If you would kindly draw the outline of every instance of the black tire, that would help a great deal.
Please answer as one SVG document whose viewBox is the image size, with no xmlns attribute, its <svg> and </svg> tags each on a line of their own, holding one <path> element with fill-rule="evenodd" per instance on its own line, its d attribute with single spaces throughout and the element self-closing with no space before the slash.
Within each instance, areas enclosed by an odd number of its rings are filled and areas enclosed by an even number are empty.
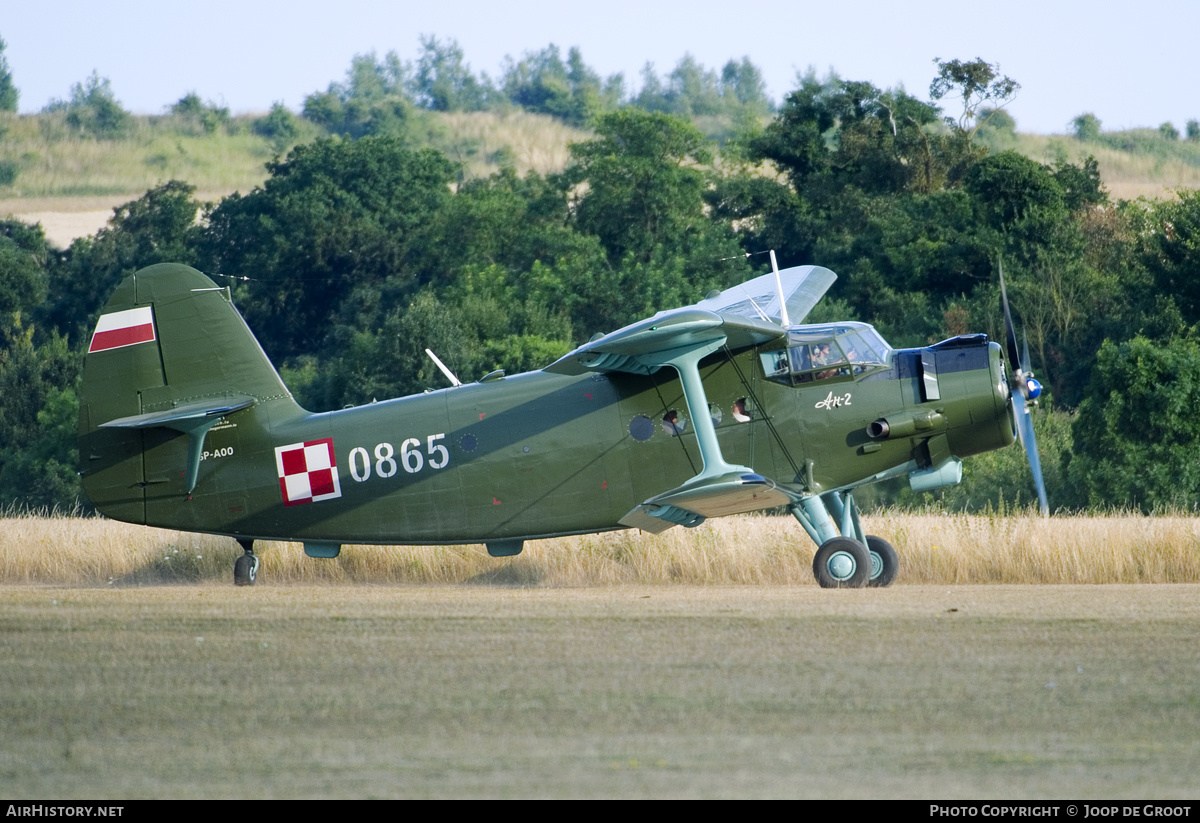
<svg viewBox="0 0 1200 823">
<path fill-rule="evenodd" d="M 234 574 L 234 582 L 236 586 L 252 586 L 255 584 L 259 560 L 254 554 L 244 554 L 235 561 Z"/>
<path fill-rule="evenodd" d="M 813 563 L 813 571 L 819 585 L 824 588 L 858 588 L 866 586 L 870 578 L 871 566 L 870 554 L 863 544 L 852 538 L 844 536 L 836 536 L 822 544 L 817 551 Z"/>
<path fill-rule="evenodd" d="M 882 538 L 869 534 L 866 539 L 866 545 L 870 554 L 871 564 L 871 574 L 869 582 L 869 587 L 883 587 L 890 586 L 894 581 L 899 570 L 900 562 L 898 553 L 890 543 Z"/>
</svg>

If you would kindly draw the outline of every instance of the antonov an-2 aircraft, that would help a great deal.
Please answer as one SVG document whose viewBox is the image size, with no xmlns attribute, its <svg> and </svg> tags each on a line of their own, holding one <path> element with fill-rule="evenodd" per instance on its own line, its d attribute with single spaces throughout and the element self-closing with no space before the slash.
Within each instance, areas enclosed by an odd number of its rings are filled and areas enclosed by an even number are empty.
<svg viewBox="0 0 1200 823">
<path fill-rule="evenodd" d="M 628 528 L 650 531 L 697 526 L 707 518 L 786 507 L 817 545 L 814 576 L 826 588 L 890 585 L 900 562 L 891 544 L 864 531 L 851 493 L 861 485 L 906 474 L 915 490 L 931 489 L 960 481 L 962 457 L 1008 446 L 1020 434 L 1030 460 L 1044 512 L 1046 502 L 1027 403 L 1040 389 L 1019 356 L 1005 298 L 1010 371 L 998 346 L 983 335 L 959 336 L 925 348 L 893 350 L 870 325 L 854 322 L 799 325 L 837 277 L 827 268 L 804 266 L 777 271 L 596 338 L 539 371 L 510 376 L 497 371 L 473 383 L 333 412 L 311 413 L 298 406 L 233 304 L 229 290 L 184 264 L 158 264 L 132 274 L 119 286 L 96 325 L 85 362 L 80 411 L 80 461 L 84 490 L 99 511 L 115 520 L 233 537 L 245 551 L 235 564 L 235 583 L 253 584 L 258 568 L 255 540 L 300 541 L 310 557 L 336 557 L 343 545 L 484 543 L 493 557 L 515 556 L 529 539 Z"/>
</svg>

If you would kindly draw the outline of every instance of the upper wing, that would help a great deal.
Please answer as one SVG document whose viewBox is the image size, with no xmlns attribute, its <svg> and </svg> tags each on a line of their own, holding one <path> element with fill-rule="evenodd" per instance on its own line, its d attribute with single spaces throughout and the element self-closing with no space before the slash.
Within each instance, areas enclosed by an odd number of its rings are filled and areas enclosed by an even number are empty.
<svg viewBox="0 0 1200 823">
<path fill-rule="evenodd" d="M 737 316 L 771 321 L 778 325 L 783 321 L 774 272 L 760 276 L 702 300 L 694 307 L 719 313 L 725 316 Z M 831 270 L 817 266 L 801 266 L 781 270 L 778 275 L 789 320 L 793 324 L 802 322 L 838 277 Z"/>
<path fill-rule="evenodd" d="M 665 311 L 589 342 L 547 367 L 547 371 L 565 374 L 581 374 L 587 371 L 621 371 L 642 374 L 651 374 L 672 358 L 675 351 L 709 342 L 728 345 L 732 350 L 784 337 L 785 330 L 780 324 L 780 301 L 773 273 L 758 277 L 705 299 L 691 306 Z M 789 318 L 793 323 L 802 320 L 837 278 L 832 271 L 815 265 L 783 269 L 779 274 Z"/>
</svg>

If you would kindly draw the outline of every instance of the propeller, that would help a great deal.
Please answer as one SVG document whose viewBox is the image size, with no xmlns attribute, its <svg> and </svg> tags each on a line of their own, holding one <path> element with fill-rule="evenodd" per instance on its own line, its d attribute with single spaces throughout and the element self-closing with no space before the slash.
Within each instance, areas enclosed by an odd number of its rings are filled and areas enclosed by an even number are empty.
<svg viewBox="0 0 1200 823">
<path fill-rule="evenodd" d="M 1043 516 L 1049 516 L 1049 509 L 1029 404 L 1040 396 L 1042 389 L 1040 382 L 1035 379 L 1030 369 L 1027 339 L 1019 352 L 1017 345 L 1016 334 L 1006 292 L 1002 261 L 998 261 L 1003 314 L 1005 319 L 1007 351 L 1010 367 L 1010 397 L 1017 425 L 1017 432 L 1032 472 L 1038 496 L 1040 509 Z"/>
</svg>

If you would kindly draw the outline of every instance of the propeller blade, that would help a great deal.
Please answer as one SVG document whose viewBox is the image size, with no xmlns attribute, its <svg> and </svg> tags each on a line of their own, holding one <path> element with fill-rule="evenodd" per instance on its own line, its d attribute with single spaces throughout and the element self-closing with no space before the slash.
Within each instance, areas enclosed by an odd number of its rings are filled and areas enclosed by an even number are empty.
<svg viewBox="0 0 1200 823">
<path fill-rule="evenodd" d="M 1019 378 L 1021 369 L 1021 361 L 1016 338 L 1015 329 L 1006 292 L 1002 260 L 998 260 L 999 277 L 1001 289 L 1002 307 L 1005 321 L 1007 350 L 1012 375 L 1011 379 L 1016 386 L 1022 382 Z"/>
<path fill-rule="evenodd" d="M 1031 374 L 1030 362 L 1027 335 L 1023 329 L 1022 338 L 1022 347 L 1020 365 L 1021 371 L 1026 375 Z"/>
<path fill-rule="evenodd" d="M 1035 483 L 1041 514 L 1045 517 L 1049 515 L 1048 501 L 1028 401 L 1041 394 L 1041 385 L 1032 377 L 1029 360 L 1027 336 L 1024 341 L 1023 349 L 1018 349 L 1016 335 L 1006 291 L 1002 259 L 997 258 L 998 265 L 1002 307 L 1005 321 L 1007 350 L 1010 367 L 1010 397 L 1017 428 L 1017 433 L 1025 452 Z"/>
<path fill-rule="evenodd" d="M 1045 517 L 1049 515 L 1049 507 L 1032 420 L 1028 404 L 1020 393 L 1013 392 L 1011 398 L 1017 425 L 1018 435 L 1025 452 L 1033 476 L 1038 497 L 1041 514 Z"/>
</svg>

